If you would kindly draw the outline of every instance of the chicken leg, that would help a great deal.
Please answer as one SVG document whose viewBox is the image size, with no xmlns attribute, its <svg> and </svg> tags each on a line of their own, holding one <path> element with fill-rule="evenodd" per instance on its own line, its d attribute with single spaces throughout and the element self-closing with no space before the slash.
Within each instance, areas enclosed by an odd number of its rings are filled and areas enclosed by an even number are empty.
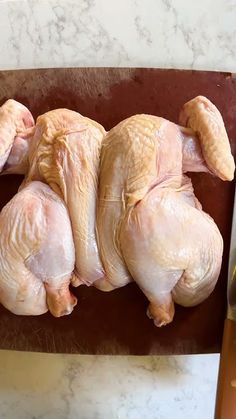
<svg viewBox="0 0 236 419">
<path fill-rule="evenodd" d="M 149 314 L 153 318 L 156 325 L 160 326 L 170 322 L 174 314 L 173 298 L 178 303 L 184 305 L 198 304 L 212 292 L 219 275 L 221 264 L 223 245 L 221 236 L 213 220 L 201 210 L 201 205 L 194 195 L 190 179 L 182 174 L 188 171 L 205 171 L 218 176 L 225 180 L 232 180 L 234 173 L 234 163 L 223 121 L 217 109 L 210 103 L 198 108 L 205 99 L 195 98 L 190 108 L 186 105 L 180 118 L 181 124 L 187 124 L 189 128 L 180 127 L 164 119 L 148 115 L 136 115 L 120 123 L 109 132 L 103 142 L 101 157 L 100 184 L 97 220 L 101 257 L 107 274 L 108 289 L 123 286 L 133 278 L 150 301 Z"/>
<path fill-rule="evenodd" d="M 119 232 L 126 212 L 144 198 L 149 191 L 156 185 L 161 184 L 176 188 L 181 187 L 182 173 L 188 171 L 190 167 L 195 171 L 209 171 L 202 155 L 201 148 L 196 134 L 190 129 L 180 127 L 164 119 L 150 115 L 135 115 L 121 122 L 108 133 L 104 139 L 102 145 L 97 218 L 97 225 L 101 257 L 104 265 L 107 279 L 101 283 L 97 281 L 94 285 L 103 290 L 110 290 L 125 285 L 132 280 L 125 264 L 120 246 Z"/>
<path fill-rule="evenodd" d="M 62 200 L 46 185 L 40 182 L 33 182 L 14 196 L 10 202 L 4 207 L 0 214 L 0 301 L 4 306 L 15 314 L 30 315 L 37 315 L 45 313 L 48 309 L 56 317 L 71 313 L 77 301 L 75 296 L 70 293 L 69 286 L 75 260 L 74 247 L 70 222 L 66 208 Z"/>
<path fill-rule="evenodd" d="M 147 297 L 150 302 L 148 313 L 154 320 L 155 326 L 162 326 L 172 321 L 174 314 L 174 305 L 173 300 L 179 304 L 186 306 L 190 306 L 198 304 L 210 295 L 216 283 L 220 271 L 223 248 L 223 242 L 219 231 L 213 220 L 206 214 L 195 207 L 195 199 L 190 179 L 182 187 L 175 190 L 159 186 L 150 191 L 141 202 L 128 212 L 122 228 L 120 237 L 122 251 L 129 270 L 137 283 Z"/>
<path fill-rule="evenodd" d="M 40 116 L 37 120 L 35 134 L 29 152 L 30 170 L 25 180 L 24 185 L 33 180 L 37 179 L 46 182 L 66 203 L 71 221 L 75 247 L 76 267 L 73 282 L 74 287 L 81 284 L 92 285 L 97 279 L 105 277 L 98 250 L 95 220 L 98 176 L 101 142 L 106 132 L 101 125 L 75 112 L 64 109 L 57 109 Z"/>
</svg>

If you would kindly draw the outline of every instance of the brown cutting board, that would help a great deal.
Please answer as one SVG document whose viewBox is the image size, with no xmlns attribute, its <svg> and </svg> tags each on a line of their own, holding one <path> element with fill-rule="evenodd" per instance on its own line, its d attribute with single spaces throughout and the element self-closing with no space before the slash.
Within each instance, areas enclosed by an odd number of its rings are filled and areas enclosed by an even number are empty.
<svg viewBox="0 0 236 419">
<path fill-rule="evenodd" d="M 176 306 L 176 314 L 172 324 L 160 329 L 156 328 L 145 314 L 148 303 L 145 297 L 134 283 L 120 289 L 107 294 L 92 288 L 81 287 L 72 291 L 78 296 L 78 305 L 70 316 L 57 319 L 48 314 L 37 317 L 19 317 L 0 307 L 0 348 L 37 351 L 96 354 L 144 354 L 203 353 L 220 351 L 226 300 L 227 267 L 234 192 L 234 184 L 221 181 L 205 174 L 194 174 L 192 177 L 196 193 L 206 211 L 215 219 L 223 236 L 225 245 L 222 269 L 219 281 L 213 294 L 202 304 L 194 308 L 186 309 Z M 75 110 L 98 121 L 108 130 L 124 118 L 137 113 L 148 113 L 164 117 L 177 123 L 179 111 L 183 103 L 197 95 L 205 95 L 216 104 L 223 116 L 234 154 L 236 150 L 236 78 L 230 73 L 164 70 L 154 69 L 97 69 L 88 69 L 56 69 L 5 71 L 0 72 L 0 105 L 8 98 L 13 98 L 28 106 L 35 117 L 53 108 L 64 107 Z M 0 180 L 0 203 L 1 207 L 15 194 L 22 179 L 20 176 L 2 176 Z"/>
</svg>

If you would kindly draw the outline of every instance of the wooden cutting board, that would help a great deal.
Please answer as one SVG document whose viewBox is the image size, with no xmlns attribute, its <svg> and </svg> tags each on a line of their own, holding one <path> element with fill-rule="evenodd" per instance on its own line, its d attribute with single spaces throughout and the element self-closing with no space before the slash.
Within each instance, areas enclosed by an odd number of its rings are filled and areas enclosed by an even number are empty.
<svg viewBox="0 0 236 419">
<path fill-rule="evenodd" d="M 225 245 L 221 275 L 214 292 L 205 302 L 194 308 L 176 307 L 176 315 L 172 324 L 160 329 L 156 328 L 145 314 L 148 303 L 145 297 L 134 283 L 107 294 L 92 288 L 81 287 L 72 291 L 78 296 L 78 305 L 70 316 L 57 319 L 48 314 L 37 317 L 19 317 L 0 307 L 0 348 L 35 351 L 96 354 L 167 354 L 204 353 L 220 351 L 225 311 L 228 256 L 234 192 L 234 184 L 221 181 L 205 174 L 193 174 L 192 178 L 196 194 L 205 209 L 215 220 L 223 236 Z M 223 116 L 226 126 L 234 155 L 236 151 L 236 77 L 230 73 L 205 72 L 150 69 L 120 69 L 90 68 L 88 69 L 56 69 L 5 71 L 0 72 L 0 106 L 7 98 L 13 98 L 28 106 L 35 117 L 51 109 L 65 107 L 79 112 L 100 122 L 107 130 L 126 117 L 138 113 L 148 113 L 161 116 L 177 123 L 179 111 L 184 102 L 200 94 L 206 96 L 216 104 Z M 22 178 L 18 176 L 2 176 L 0 180 L 0 207 L 4 206 L 16 192 Z"/>
</svg>

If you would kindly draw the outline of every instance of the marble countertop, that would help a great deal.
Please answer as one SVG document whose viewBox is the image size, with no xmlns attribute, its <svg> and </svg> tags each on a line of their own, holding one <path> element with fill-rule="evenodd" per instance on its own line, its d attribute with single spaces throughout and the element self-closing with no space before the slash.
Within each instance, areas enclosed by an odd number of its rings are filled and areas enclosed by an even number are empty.
<svg viewBox="0 0 236 419">
<path fill-rule="evenodd" d="M 236 71 L 236 0 L 199 0 L 193 3 L 182 0 L 121 0 L 114 2 L 107 0 L 50 0 L 10 1 L 0 0 L 0 69 L 75 66 L 128 66 L 203 69 Z M 55 355 L 0 351 L 0 417 L 8 419 L 75 419 L 167 419 L 172 418 L 213 419 L 219 355 L 175 356 L 156 357 Z"/>
<path fill-rule="evenodd" d="M 95 356 L 63 355 L 0 351 L 0 417 L 10 419 L 139 419 L 181 419 L 185 418 L 198 419 L 213 419 L 214 403 L 219 355 L 140 357 L 124 356 Z"/>
<path fill-rule="evenodd" d="M 12 1 L 0 0 L 0 27 L 1 31 L 0 52 L 0 67 L 5 69 L 68 66 L 108 66 L 163 67 L 186 68 L 236 71 L 235 53 L 236 49 L 236 0 L 200 0 L 196 1 L 176 0 L 121 0 L 114 2 L 107 0 L 49 0 Z"/>
</svg>

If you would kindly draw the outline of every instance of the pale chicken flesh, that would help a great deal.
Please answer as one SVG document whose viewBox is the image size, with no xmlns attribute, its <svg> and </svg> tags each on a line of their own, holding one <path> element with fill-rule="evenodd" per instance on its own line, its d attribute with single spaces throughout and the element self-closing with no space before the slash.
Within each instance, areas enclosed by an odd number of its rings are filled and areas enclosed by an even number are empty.
<svg viewBox="0 0 236 419">
<path fill-rule="evenodd" d="M 86 284 L 91 286 L 97 279 L 105 277 L 98 250 L 96 235 L 96 207 L 97 187 L 101 145 L 105 132 L 104 128 L 98 123 L 75 112 L 65 109 L 58 109 L 49 112 L 39 117 L 36 122 L 35 133 L 29 148 L 29 162 L 30 168 L 22 187 L 33 180 L 41 180 L 47 183 L 58 195 L 62 197 L 67 206 L 72 225 L 75 248 L 75 273 L 72 285 Z"/>
<path fill-rule="evenodd" d="M 10 234 L 14 236 L 18 223 L 27 224 L 29 217 L 32 228 L 31 241 L 26 241 L 29 254 L 34 246 L 33 234 L 39 235 L 37 215 L 30 210 L 33 199 L 29 188 L 41 188 L 42 182 L 33 182 L 37 180 L 47 183 L 58 197 L 58 205 L 64 218 L 64 224 L 53 208 L 54 221 L 50 218 L 48 234 L 58 238 L 57 245 L 51 247 L 50 260 L 59 264 L 60 244 L 68 229 L 73 238 L 69 253 L 74 256 L 67 273 L 61 272 L 67 293 L 64 299 L 57 292 L 57 303 L 62 298 L 62 304 L 53 308 L 53 300 L 47 275 L 37 277 L 38 272 L 47 272 L 49 259 L 37 258 L 37 271 L 33 265 L 33 277 L 28 282 L 28 302 L 24 304 L 27 312 L 31 297 L 34 302 L 34 291 L 30 297 L 30 288 L 36 277 L 43 296 L 37 310 L 29 314 L 39 314 L 48 308 L 55 315 L 67 314 L 76 301 L 68 292 L 68 284 L 78 285 L 82 284 L 93 285 L 104 291 L 109 291 L 135 281 L 149 300 L 148 315 L 153 319 L 156 326 L 162 326 L 172 321 L 174 314 L 174 302 L 186 306 L 192 306 L 204 300 L 212 291 L 218 278 L 221 266 L 223 243 L 219 230 L 210 216 L 202 211 L 201 205 L 195 196 L 190 179 L 184 174 L 189 171 L 207 172 L 226 180 L 232 180 L 234 173 L 234 161 L 230 151 L 230 145 L 221 115 L 215 106 L 206 98 L 200 96 L 184 105 L 180 115 L 180 126 L 158 117 L 150 115 L 136 115 L 121 122 L 107 133 L 101 125 L 72 111 L 61 109 L 48 112 L 37 119 L 35 128 L 32 122 L 17 131 L 14 127 L 14 117 L 3 126 L 11 125 L 11 133 L 5 142 L 5 147 L 1 153 L 3 173 L 27 173 L 20 192 L 11 202 L 11 211 L 4 209 L 0 215 L 12 219 L 12 228 L 7 232 L 1 229 L 2 247 Z M 8 256 L 5 250 L 0 263 L 1 269 L 0 286 L 10 280 L 3 261 Z M 20 314 L 16 300 L 4 297 L 0 300 L 9 309 Z M 21 257 L 11 271 L 16 273 L 15 289 L 21 285 L 20 267 L 23 262 Z M 10 260 L 12 253 L 19 251 L 17 243 L 14 250 L 7 246 Z M 19 196 L 24 198 L 23 213 L 16 210 L 21 204 Z M 69 212 L 62 211 L 62 199 Z M 28 142 L 24 148 L 19 138 Z M 15 295 L 14 286 L 9 285 Z M 0 134 L 1 130 L 1 116 L 0 112 Z M 71 221 L 68 225 L 68 213 Z M 22 301 L 21 310 L 25 307 Z M 63 224 L 64 229 L 57 226 Z"/>
<path fill-rule="evenodd" d="M 174 301 L 185 306 L 195 305 L 204 300 L 212 291 L 218 278 L 221 265 L 223 246 L 221 235 L 213 220 L 201 210 L 201 206 L 194 195 L 190 179 L 183 175 L 187 170 L 213 172 L 223 179 L 232 180 L 234 173 L 234 163 L 222 118 L 207 99 L 197 96 L 190 105 L 186 104 L 181 114 L 181 120 L 188 111 L 188 120 L 196 131 L 201 133 L 199 137 L 192 130 L 187 130 L 161 118 L 149 115 L 135 115 L 120 123 L 109 132 L 103 142 L 101 157 L 100 184 L 97 218 L 97 224 L 101 256 L 108 279 L 101 284 L 101 289 L 107 290 L 125 285 L 133 278 L 150 301 L 148 313 L 158 327 L 172 321 L 174 313 Z M 198 112 L 198 107 L 207 106 L 211 108 L 211 112 Z"/>
<path fill-rule="evenodd" d="M 28 186 L 16 194 L 8 204 L 2 210 L 0 216 L 0 263 L 1 269 L 0 292 L 0 302 L 13 313 L 25 315 L 37 315 L 45 313 L 48 309 L 56 317 L 71 313 L 78 300 L 69 292 L 69 285 L 74 268 L 75 254 L 71 226 L 66 206 L 60 197 L 52 191 L 50 187 L 40 182 L 31 182 Z"/>
</svg>

